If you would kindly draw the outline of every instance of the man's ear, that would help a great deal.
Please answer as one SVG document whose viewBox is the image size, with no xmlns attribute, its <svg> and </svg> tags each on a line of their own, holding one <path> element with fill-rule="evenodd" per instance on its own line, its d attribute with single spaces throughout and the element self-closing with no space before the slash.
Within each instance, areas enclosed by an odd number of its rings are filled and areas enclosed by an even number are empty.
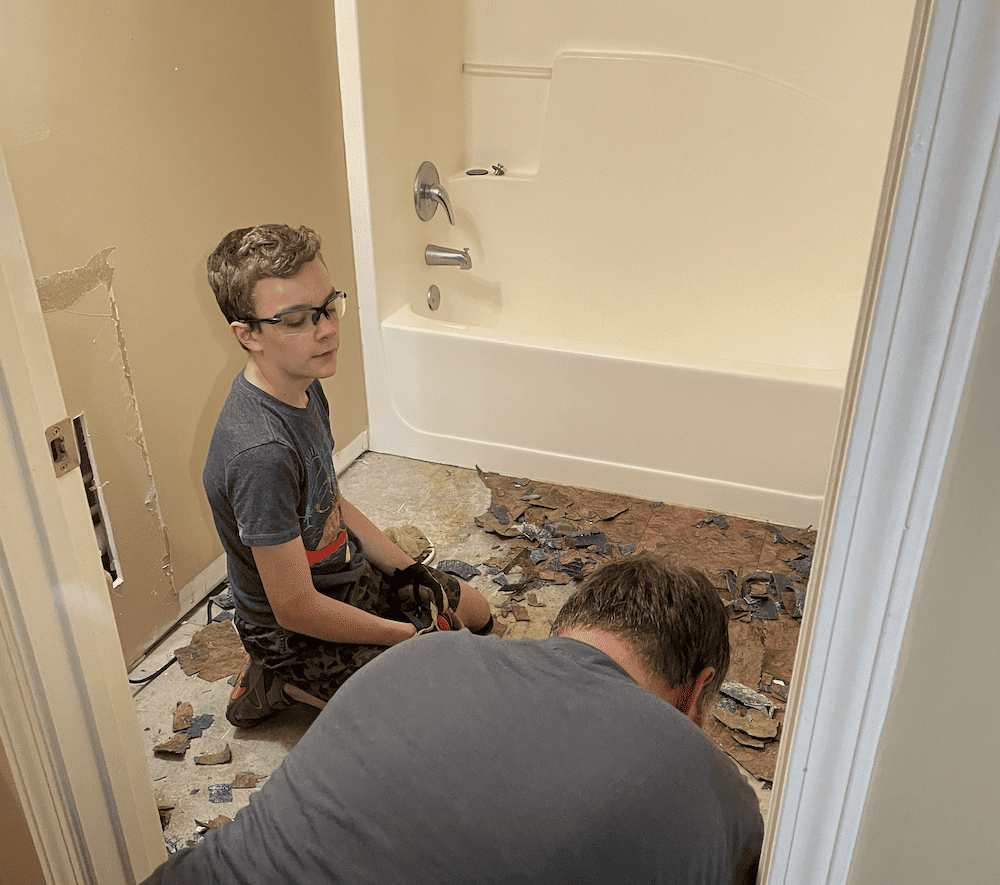
<svg viewBox="0 0 1000 885">
<path fill-rule="evenodd" d="M 240 344 L 252 352 L 258 352 L 263 348 L 257 338 L 257 333 L 253 331 L 247 323 L 239 321 L 233 321 L 230 325 L 230 329 Z"/>
<path fill-rule="evenodd" d="M 713 667 L 707 667 L 701 670 L 693 680 L 680 688 L 675 705 L 677 709 L 698 725 L 702 726 L 698 702 L 705 685 L 716 675 Z"/>
</svg>

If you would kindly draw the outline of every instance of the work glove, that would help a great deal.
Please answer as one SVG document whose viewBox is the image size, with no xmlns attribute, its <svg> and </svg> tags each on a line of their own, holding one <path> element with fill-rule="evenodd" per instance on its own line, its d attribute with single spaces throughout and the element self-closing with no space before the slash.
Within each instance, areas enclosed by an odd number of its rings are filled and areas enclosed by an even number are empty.
<svg viewBox="0 0 1000 885">
<path fill-rule="evenodd" d="M 389 587 L 396 592 L 402 612 L 417 627 L 417 635 L 444 630 L 460 630 L 465 626 L 455 611 L 451 609 L 446 590 L 446 577 L 439 572 L 418 562 L 404 569 L 399 569 L 389 577 Z"/>
</svg>

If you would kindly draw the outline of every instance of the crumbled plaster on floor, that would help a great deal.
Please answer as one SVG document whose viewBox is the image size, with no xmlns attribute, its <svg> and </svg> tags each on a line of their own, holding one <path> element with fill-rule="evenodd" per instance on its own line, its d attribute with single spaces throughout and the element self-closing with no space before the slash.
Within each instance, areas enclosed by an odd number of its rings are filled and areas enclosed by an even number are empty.
<svg viewBox="0 0 1000 885">
<path fill-rule="evenodd" d="M 58 272 L 36 279 L 35 283 L 43 312 L 66 311 L 95 289 L 102 286 L 107 290 L 110 312 L 109 317 L 114 324 L 123 370 L 123 391 L 132 420 L 125 437 L 137 445 L 140 451 L 148 482 L 148 491 L 144 502 L 147 510 L 157 518 L 163 538 L 165 552 L 162 567 L 174 593 L 168 529 L 163 519 L 143 433 L 124 335 L 113 290 L 114 267 L 107 262 L 115 247 L 108 247 L 95 254 L 83 267 Z"/>
</svg>

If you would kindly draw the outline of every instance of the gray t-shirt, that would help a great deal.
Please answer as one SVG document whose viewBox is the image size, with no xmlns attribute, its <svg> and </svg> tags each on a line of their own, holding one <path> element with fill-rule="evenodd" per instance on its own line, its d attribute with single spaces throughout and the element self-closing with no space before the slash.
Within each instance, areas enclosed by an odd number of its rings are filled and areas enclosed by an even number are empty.
<svg viewBox="0 0 1000 885">
<path fill-rule="evenodd" d="M 396 645 L 350 677 L 246 808 L 198 846 L 172 857 L 147 881 L 147 885 L 201 882 L 318 885 L 325 883 L 583 883 L 752 883 L 755 876 L 764 831 L 756 798 L 734 765 L 686 716 L 635 683 L 612 659 L 588 645 L 568 638 L 505 640 L 462 632 L 430 634 Z"/>
<path fill-rule="evenodd" d="M 307 390 L 309 404 L 304 408 L 294 408 L 249 383 L 241 372 L 237 375 L 215 426 L 203 475 L 203 482 L 228 563 L 228 576 L 239 616 L 260 627 L 276 627 L 250 548 L 280 545 L 301 535 L 306 551 L 329 550 L 329 554 L 311 562 L 313 581 L 318 590 L 345 602 L 365 563 L 360 540 L 343 526 L 337 481 L 332 459 L 334 442 L 329 424 L 329 405 L 319 381 L 314 381 Z"/>
</svg>

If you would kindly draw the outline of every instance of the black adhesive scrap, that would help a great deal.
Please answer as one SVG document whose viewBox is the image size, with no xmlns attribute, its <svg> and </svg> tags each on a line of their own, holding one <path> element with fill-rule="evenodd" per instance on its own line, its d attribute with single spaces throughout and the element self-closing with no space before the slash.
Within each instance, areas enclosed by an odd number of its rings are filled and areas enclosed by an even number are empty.
<svg viewBox="0 0 1000 885">
<path fill-rule="evenodd" d="M 772 573 L 767 571 L 758 571 L 746 575 L 743 580 L 747 583 L 770 583 L 772 577 Z"/>
<path fill-rule="evenodd" d="M 792 579 L 785 575 L 777 573 L 774 573 L 772 576 L 776 591 L 779 595 L 786 591 L 794 591 L 794 585 Z"/>
<path fill-rule="evenodd" d="M 548 557 L 546 553 L 542 548 L 535 548 L 530 551 L 529 556 L 533 564 L 538 564 Z"/>
<path fill-rule="evenodd" d="M 508 525 L 510 521 L 509 513 L 506 507 L 502 505 L 497 505 L 490 508 L 490 511 L 501 525 Z"/>
<path fill-rule="evenodd" d="M 523 523 L 521 527 L 521 536 L 533 542 L 537 542 L 540 536 L 538 527 L 530 523 Z"/>
<path fill-rule="evenodd" d="M 782 535 L 778 528 L 769 524 L 764 525 L 764 529 L 772 535 L 773 542 L 779 544 L 785 544 L 790 543 Z"/>
<path fill-rule="evenodd" d="M 744 589 L 744 594 L 756 598 L 766 597 L 772 594 L 773 576 L 771 572 L 756 572 L 742 577 L 742 586 Z"/>
<path fill-rule="evenodd" d="M 570 537 L 574 546 L 578 548 L 591 546 L 598 544 L 607 543 L 606 535 L 602 532 L 593 530 L 572 533 Z"/>
<path fill-rule="evenodd" d="M 728 530 L 729 525 L 724 515 L 720 514 L 716 514 L 711 517 L 701 520 L 693 526 L 696 528 L 700 528 L 706 525 L 714 523 L 723 531 Z"/>
<path fill-rule="evenodd" d="M 208 786 L 209 797 L 209 801 L 213 803 L 223 803 L 232 802 L 232 788 L 231 784 L 213 784 Z"/>
<path fill-rule="evenodd" d="M 565 561 L 562 560 L 563 551 L 558 551 L 553 557 L 552 561 L 548 566 L 551 570 L 564 572 L 574 579 L 578 579 L 582 577 L 583 571 L 587 563 L 582 558 L 578 557 Z"/>
<path fill-rule="evenodd" d="M 752 617 L 764 620 L 778 620 L 778 611 L 774 600 L 769 597 L 754 597 L 750 604 L 750 608 Z"/>
<path fill-rule="evenodd" d="M 813 555 L 813 551 L 806 551 L 793 559 L 786 562 L 789 566 L 803 577 L 808 577 L 811 569 Z"/>
<path fill-rule="evenodd" d="M 620 552 L 624 555 L 630 555 L 634 553 L 636 549 L 636 545 L 632 544 L 620 544 L 619 547 Z"/>
<path fill-rule="evenodd" d="M 734 602 L 741 598 L 742 594 L 739 588 L 739 583 L 736 575 L 734 571 L 730 569 L 721 569 L 720 573 L 725 577 L 728 590 Z"/>
<path fill-rule="evenodd" d="M 211 727 L 214 722 L 214 715 L 205 713 L 192 718 L 191 724 L 185 731 L 191 739 L 201 737 L 204 731 Z"/>
<path fill-rule="evenodd" d="M 466 580 L 481 574 L 479 570 L 473 566 L 463 561 L 455 559 L 446 559 L 439 562 L 436 567 L 440 571 L 451 574 Z"/>
</svg>

